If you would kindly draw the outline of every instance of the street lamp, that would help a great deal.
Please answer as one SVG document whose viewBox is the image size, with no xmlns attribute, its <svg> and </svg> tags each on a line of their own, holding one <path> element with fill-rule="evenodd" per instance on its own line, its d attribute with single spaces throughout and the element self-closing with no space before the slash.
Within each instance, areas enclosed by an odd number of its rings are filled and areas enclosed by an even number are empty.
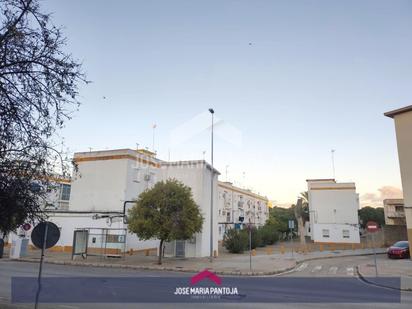
<svg viewBox="0 0 412 309">
<path fill-rule="evenodd" d="M 213 137 L 214 131 L 214 111 L 211 107 L 208 112 L 210 112 L 212 117 L 211 134 L 211 195 L 210 224 L 210 262 L 214 261 L 213 260 L 213 194 L 214 174 L 214 166 L 213 168 L 214 160 L 214 135 Z"/>
</svg>

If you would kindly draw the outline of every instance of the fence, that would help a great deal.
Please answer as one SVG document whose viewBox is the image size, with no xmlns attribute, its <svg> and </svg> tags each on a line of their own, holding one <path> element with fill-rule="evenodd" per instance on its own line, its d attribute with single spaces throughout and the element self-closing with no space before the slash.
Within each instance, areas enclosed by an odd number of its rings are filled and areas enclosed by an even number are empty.
<svg viewBox="0 0 412 309">
<path fill-rule="evenodd" d="M 103 259 L 108 257 L 115 258 L 124 258 L 126 251 L 126 238 L 127 230 L 118 228 L 83 228 L 74 230 L 72 256 L 72 260 L 76 256 L 81 256 L 86 259 L 89 256 L 96 256 Z"/>
</svg>

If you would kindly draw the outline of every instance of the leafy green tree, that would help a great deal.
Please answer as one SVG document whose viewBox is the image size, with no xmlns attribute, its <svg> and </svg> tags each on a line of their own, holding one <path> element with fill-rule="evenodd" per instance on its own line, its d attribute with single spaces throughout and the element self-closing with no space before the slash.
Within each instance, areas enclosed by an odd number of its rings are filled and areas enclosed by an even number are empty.
<svg viewBox="0 0 412 309">
<path fill-rule="evenodd" d="M 243 253 L 248 247 L 249 240 L 248 238 L 248 234 L 243 231 L 245 230 L 239 230 L 232 228 L 227 230 L 224 236 L 223 240 L 223 244 L 226 249 L 231 253 Z"/>
<path fill-rule="evenodd" d="M 359 220 L 360 218 L 360 223 L 362 228 L 365 228 L 368 221 L 373 221 L 377 222 L 382 227 L 385 223 L 384 213 L 384 209 L 383 207 L 379 207 L 375 208 L 368 206 L 367 206 L 358 210 Z"/>
<path fill-rule="evenodd" d="M 202 230 L 203 218 L 198 207 L 193 199 L 191 189 L 179 181 L 173 179 L 156 183 L 154 187 L 141 193 L 134 207 L 129 210 L 128 225 L 129 230 L 143 240 L 156 239 L 160 239 L 158 264 L 162 264 L 163 248 L 164 242 L 168 242 L 174 240 L 185 240 L 189 239 Z"/>
<path fill-rule="evenodd" d="M 272 226 L 271 227 L 271 229 L 275 230 L 281 233 L 284 233 L 289 231 L 288 226 L 288 221 L 291 220 L 295 220 L 293 210 L 292 208 L 287 208 L 279 207 L 275 206 L 275 207 L 269 209 L 269 217 L 266 223 L 266 225 Z"/>
<path fill-rule="evenodd" d="M 261 236 L 262 242 L 265 245 L 272 245 L 277 242 L 279 237 L 278 236 L 279 233 L 277 229 L 275 229 L 273 225 L 267 225 L 267 224 L 260 228 L 259 227 L 259 232 Z"/>
<path fill-rule="evenodd" d="M 262 244 L 261 234 L 260 234 L 258 229 L 256 227 L 252 227 L 251 230 L 251 236 L 250 234 L 251 242 L 251 249 L 256 249 L 256 248 L 261 246 Z M 249 247 L 249 230 L 248 228 L 244 228 L 241 232 L 245 234 L 248 240 L 247 243 L 247 247 Z"/>
</svg>

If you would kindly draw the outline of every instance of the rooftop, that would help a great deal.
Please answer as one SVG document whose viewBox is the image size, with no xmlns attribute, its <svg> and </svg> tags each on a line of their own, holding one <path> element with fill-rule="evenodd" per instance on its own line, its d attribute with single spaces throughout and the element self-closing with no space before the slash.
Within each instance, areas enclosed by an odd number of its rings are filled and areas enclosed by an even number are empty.
<svg viewBox="0 0 412 309">
<path fill-rule="evenodd" d="M 393 118 L 397 115 L 408 112 L 412 112 L 412 105 L 410 105 L 408 106 L 394 110 L 384 113 L 384 115 L 388 117 Z"/>
</svg>

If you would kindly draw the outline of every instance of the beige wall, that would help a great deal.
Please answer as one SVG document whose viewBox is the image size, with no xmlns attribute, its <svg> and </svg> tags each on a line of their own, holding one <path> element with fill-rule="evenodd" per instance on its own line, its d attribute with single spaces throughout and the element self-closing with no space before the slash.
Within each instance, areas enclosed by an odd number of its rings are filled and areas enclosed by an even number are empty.
<svg viewBox="0 0 412 309">
<path fill-rule="evenodd" d="M 394 116 L 397 140 L 399 161 L 401 174 L 405 208 L 405 213 L 410 247 L 412 247 L 412 111 L 408 111 Z"/>
</svg>

